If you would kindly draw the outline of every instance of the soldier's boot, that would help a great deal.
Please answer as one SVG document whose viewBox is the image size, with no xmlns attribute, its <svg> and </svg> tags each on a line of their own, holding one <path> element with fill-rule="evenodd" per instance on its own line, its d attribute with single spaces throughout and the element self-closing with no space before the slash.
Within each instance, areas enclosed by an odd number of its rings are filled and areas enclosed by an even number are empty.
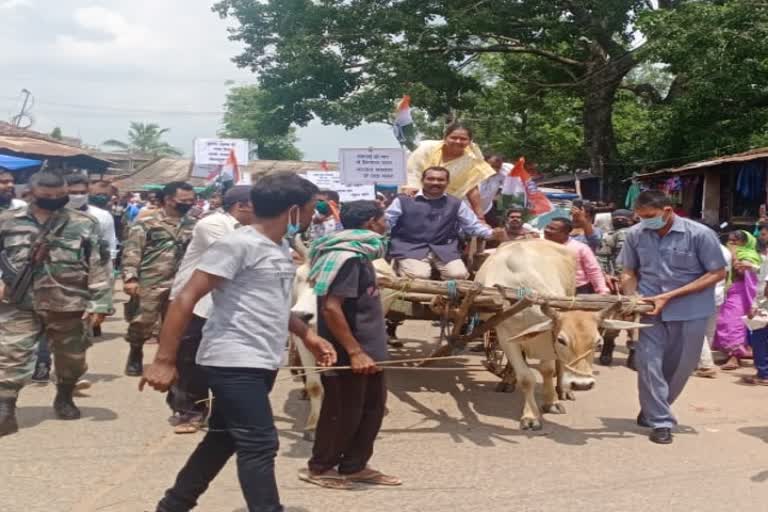
<svg viewBox="0 0 768 512">
<path fill-rule="evenodd" d="M 125 370 L 125 375 L 130 376 L 141 376 L 143 372 L 143 347 L 140 345 L 131 345 L 130 351 L 128 357 Z"/>
<path fill-rule="evenodd" d="M 16 403 L 17 399 L 15 398 L 6 398 L 0 399 L 0 437 L 3 436 L 12 434 L 18 432 L 18 425 L 15 412 L 16 410 Z"/>
<path fill-rule="evenodd" d="M 602 350 L 599 359 L 599 363 L 603 366 L 611 366 L 613 359 L 613 355 L 615 348 L 615 337 L 604 337 Z"/>
<path fill-rule="evenodd" d="M 53 404 L 54 412 L 59 419 L 66 420 L 75 420 L 81 418 L 81 413 L 79 409 L 75 404 L 73 400 L 73 394 L 75 386 L 72 384 L 57 384 L 57 393 Z"/>
</svg>

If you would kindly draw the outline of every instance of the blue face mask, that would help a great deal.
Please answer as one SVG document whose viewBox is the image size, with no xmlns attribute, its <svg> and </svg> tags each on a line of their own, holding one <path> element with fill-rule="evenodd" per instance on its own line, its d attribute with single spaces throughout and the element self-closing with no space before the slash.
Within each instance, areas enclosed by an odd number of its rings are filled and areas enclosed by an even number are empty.
<svg viewBox="0 0 768 512">
<path fill-rule="evenodd" d="M 663 229 L 666 225 L 666 221 L 662 215 L 656 217 L 650 218 L 641 219 L 640 223 L 644 229 L 653 230 L 659 230 Z"/>
</svg>

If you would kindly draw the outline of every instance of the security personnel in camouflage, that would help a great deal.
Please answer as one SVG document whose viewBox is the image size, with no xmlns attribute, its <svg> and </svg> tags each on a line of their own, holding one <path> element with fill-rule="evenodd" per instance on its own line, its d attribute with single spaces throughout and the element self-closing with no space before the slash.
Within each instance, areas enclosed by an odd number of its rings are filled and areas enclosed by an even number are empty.
<svg viewBox="0 0 768 512">
<path fill-rule="evenodd" d="M 0 213 L 0 254 L 3 270 L 4 298 L 0 305 L 0 436 L 17 431 L 15 408 L 19 392 L 33 374 L 38 338 L 45 333 L 53 353 L 57 380 L 57 393 L 53 404 L 56 415 L 61 419 L 77 419 L 81 415 L 72 398 L 75 384 L 86 371 L 86 350 L 90 345 L 87 326 L 101 324 L 111 302 L 111 290 L 106 268 L 110 256 L 100 249 L 98 224 L 92 216 L 64 207 L 68 200 L 66 183 L 61 175 L 49 172 L 40 172 L 32 177 L 30 184 L 33 199 L 31 205 Z M 32 271 L 28 287 L 18 287 L 13 274 L 24 274 L 25 269 Z"/>
<path fill-rule="evenodd" d="M 618 285 L 618 280 L 623 269 L 618 257 L 623 247 L 628 229 L 634 224 L 634 213 L 629 210 L 615 210 L 612 214 L 613 230 L 604 235 L 599 248 L 596 253 L 599 262 L 608 280 L 614 283 L 614 287 Z M 615 340 L 620 332 L 615 330 L 609 330 L 604 333 L 602 350 L 599 359 L 601 365 L 611 366 L 615 344 Z M 629 355 L 627 364 L 631 369 L 634 364 L 634 350 L 632 346 L 632 341 L 628 341 Z"/>
<path fill-rule="evenodd" d="M 139 302 L 129 314 L 129 325 L 126 339 L 131 346 L 124 374 L 131 376 L 141 376 L 143 371 L 143 345 L 152 335 L 154 327 L 165 311 L 174 277 L 192 235 L 195 220 L 186 215 L 195 203 L 195 193 L 192 186 L 183 182 L 172 182 L 165 186 L 162 193 L 162 207 L 136 222 L 129 230 L 124 245 L 122 258 L 124 290 L 131 298 L 131 303 Z"/>
</svg>

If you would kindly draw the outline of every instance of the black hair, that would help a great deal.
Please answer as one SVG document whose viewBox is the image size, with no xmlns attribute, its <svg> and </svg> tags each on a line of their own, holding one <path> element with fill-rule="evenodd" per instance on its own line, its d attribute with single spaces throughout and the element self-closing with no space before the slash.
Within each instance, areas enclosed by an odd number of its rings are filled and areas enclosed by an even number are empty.
<svg viewBox="0 0 768 512">
<path fill-rule="evenodd" d="M 470 140 L 473 140 L 474 138 L 472 129 L 461 121 L 454 121 L 445 128 L 444 133 L 444 138 L 449 136 L 453 132 L 458 130 L 462 130 L 466 131 L 469 136 Z"/>
<path fill-rule="evenodd" d="M 280 171 L 263 176 L 256 182 L 251 191 L 251 199 L 255 215 L 262 218 L 275 218 L 295 206 L 302 207 L 311 201 L 319 191 L 318 187 L 311 182 L 290 171 Z"/>
<path fill-rule="evenodd" d="M 56 188 L 65 187 L 67 183 L 63 176 L 59 172 L 42 171 L 32 175 L 29 181 L 29 188 L 39 187 Z"/>
<path fill-rule="evenodd" d="M 319 194 L 326 196 L 328 199 L 337 203 L 340 203 L 340 197 L 337 191 L 324 189 L 319 191 Z"/>
<path fill-rule="evenodd" d="M 422 182 L 428 172 L 433 171 L 441 172 L 445 173 L 448 180 L 449 182 L 450 180 L 450 171 L 444 167 L 438 166 L 431 166 L 427 168 L 422 172 Z"/>
<path fill-rule="evenodd" d="M 160 201 L 164 201 L 168 197 L 174 197 L 178 190 L 190 191 L 194 192 L 194 187 L 187 182 L 179 181 L 174 181 L 169 183 L 164 186 L 161 192 L 155 194 Z"/>
<path fill-rule="evenodd" d="M 635 208 L 639 208 L 648 207 L 661 209 L 672 206 L 672 200 L 663 192 L 655 190 L 648 190 L 639 194 L 635 202 Z"/>
<path fill-rule="evenodd" d="M 596 214 L 596 207 L 594 203 L 590 202 L 584 202 L 582 208 L 587 216 L 593 219 L 595 219 L 594 218 Z"/>
<path fill-rule="evenodd" d="M 511 213 L 519 213 L 524 216 L 525 214 L 525 210 L 523 207 L 519 206 L 510 206 L 506 211 L 504 216 L 506 220 L 507 217 L 508 218 Z"/>
<path fill-rule="evenodd" d="M 573 224 L 571 220 L 565 217 L 556 217 L 550 220 L 550 224 L 554 222 L 558 222 L 562 224 L 567 228 L 567 232 L 570 233 L 573 229 Z"/>
<path fill-rule="evenodd" d="M 378 219 L 384 215 L 384 209 L 379 206 L 378 202 L 370 200 L 361 200 L 345 203 L 342 206 L 340 215 L 341 217 L 341 222 L 345 229 L 363 229 L 363 227 L 368 221 Z"/>
<path fill-rule="evenodd" d="M 740 230 L 734 230 L 730 232 L 729 231 L 728 238 L 733 237 L 745 244 L 748 240 L 747 234 L 744 231 Z"/>
<path fill-rule="evenodd" d="M 89 177 L 85 174 L 81 173 L 74 173 L 66 176 L 65 178 L 67 186 L 80 185 L 89 185 L 90 181 Z"/>
<path fill-rule="evenodd" d="M 498 153 L 491 153 L 486 156 L 485 159 L 487 161 L 495 159 L 502 160 L 500 161 L 504 162 L 505 158 L 504 156 Z"/>
</svg>

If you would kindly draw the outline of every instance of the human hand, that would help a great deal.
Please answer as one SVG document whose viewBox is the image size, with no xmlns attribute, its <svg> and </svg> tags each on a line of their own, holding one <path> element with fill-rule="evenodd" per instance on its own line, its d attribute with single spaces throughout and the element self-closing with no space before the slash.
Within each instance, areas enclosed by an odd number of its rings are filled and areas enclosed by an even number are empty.
<svg viewBox="0 0 768 512">
<path fill-rule="evenodd" d="M 350 360 L 353 373 L 368 375 L 377 373 L 382 370 L 377 367 L 375 363 L 365 352 L 361 351 L 350 355 Z"/>
<path fill-rule="evenodd" d="M 607 285 L 611 292 L 615 294 L 618 293 L 620 282 L 619 278 L 616 276 L 608 274 L 605 274 L 605 280 Z"/>
<path fill-rule="evenodd" d="M 669 297 L 662 295 L 658 295 L 656 296 L 642 299 L 645 302 L 651 304 L 655 307 L 651 312 L 647 313 L 648 315 L 653 316 L 660 314 L 663 309 L 669 301 L 670 299 Z"/>
<path fill-rule="evenodd" d="M 144 368 L 143 375 L 139 383 L 139 390 L 142 392 L 146 384 L 158 391 L 163 392 L 167 391 L 176 380 L 178 376 L 175 364 L 156 361 Z"/>
<path fill-rule="evenodd" d="M 419 189 L 415 187 L 405 186 L 401 188 L 401 193 L 402 193 L 411 197 L 414 197 L 417 193 Z"/>
<path fill-rule="evenodd" d="M 85 313 L 87 324 L 92 328 L 97 328 L 101 326 L 105 319 L 107 315 L 103 313 Z"/>
<path fill-rule="evenodd" d="M 494 228 L 492 231 L 491 240 L 500 241 L 504 241 L 506 238 L 506 232 L 504 228 L 498 227 L 500 228 Z"/>
<path fill-rule="evenodd" d="M 302 341 L 307 349 L 312 353 L 315 358 L 317 365 L 323 367 L 329 367 L 333 365 L 337 362 L 337 354 L 332 344 L 323 338 L 310 331 L 305 339 Z"/>
<path fill-rule="evenodd" d="M 139 285 L 137 281 L 132 280 L 123 284 L 123 290 L 127 295 L 132 296 L 138 296 L 140 289 Z"/>
<path fill-rule="evenodd" d="M 575 206 L 571 208 L 572 222 L 575 227 L 583 227 L 586 222 L 586 214 L 583 208 L 575 207 Z"/>
</svg>

